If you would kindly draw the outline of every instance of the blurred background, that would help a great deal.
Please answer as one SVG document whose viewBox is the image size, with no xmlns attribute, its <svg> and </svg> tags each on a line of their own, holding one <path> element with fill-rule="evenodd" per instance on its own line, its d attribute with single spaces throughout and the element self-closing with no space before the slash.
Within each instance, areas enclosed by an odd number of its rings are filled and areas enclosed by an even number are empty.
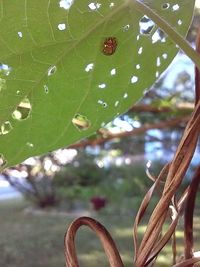
<svg viewBox="0 0 200 267">
<path fill-rule="evenodd" d="M 67 148 L 63 149 L 38 157 L 31 158 L 19 165 L 8 169 L 0 175 L 0 266 L 7 267 L 47 267 L 64 266 L 64 247 L 63 242 L 66 229 L 75 218 L 84 215 L 98 219 L 111 233 L 118 246 L 126 267 L 132 266 L 133 254 L 132 227 L 136 213 L 143 198 L 152 183 L 146 174 L 146 168 L 156 177 L 164 165 L 172 159 L 185 127 L 194 106 L 194 65 L 181 51 L 167 70 L 155 84 L 152 88 L 145 92 L 143 98 L 125 114 L 117 118 L 102 128 L 93 136 Z M 80 266 L 109 266 L 105 257 L 100 243 L 93 233 L 84 227 L 77 236 L 77 244 Z M 200 24 L 200 1 L 196 1 L 196 7 L 194 20 L 187 37 L 188 41 L 194 46 L 197 30 Z M 196 167 L 199 163 L 200 147 L 199 144 L 180 191 L 184 190 L 189 182 Z M 171 257 L 170 242 L 159 257 L 156 266 L 171 266 Z M 158 190 L 150 203 L 146 216 L 139 228 L 139 233 L 141 237 L 145 230 L 145 224 L 160 194 Z M 182 221 L 177 230 L 177 247 L 178 257 L 183 251 L 182 243 L 183 238 Z M 194 219 L 195 225 L 195 239 L 199 237 L 200 223 L 197 218 L 199 208 L 200 199 L 197 199 L 197 211 Z"/>
</svg>

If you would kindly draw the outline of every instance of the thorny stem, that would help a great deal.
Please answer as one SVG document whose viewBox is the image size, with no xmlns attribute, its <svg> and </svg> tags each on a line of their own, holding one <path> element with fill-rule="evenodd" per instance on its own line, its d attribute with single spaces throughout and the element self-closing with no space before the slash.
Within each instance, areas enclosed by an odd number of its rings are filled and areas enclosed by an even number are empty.
<svg viewBox="0 0 200 267">
<path fill-rule="evenodd" d="M 137 0 L 133 1 L 131 1 L 132 5 L 134 5 L 141 13 L 145 14 L 151 19 L 173 40 L 175 44 L 179 46 L 182 51 L 194 62 L 196 66 L 200 69 L 200 59 L 199 55 L 181 35 L 167 22 L 155 12 L 153 10 L 143 3 Z"/>
</svg>

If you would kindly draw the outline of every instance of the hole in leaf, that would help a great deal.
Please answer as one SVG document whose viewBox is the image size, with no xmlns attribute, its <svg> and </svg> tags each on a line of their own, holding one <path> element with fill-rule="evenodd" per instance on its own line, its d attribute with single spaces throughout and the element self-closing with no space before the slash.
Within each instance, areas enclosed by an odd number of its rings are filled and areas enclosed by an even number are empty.
<svg viewBox="0 0 200 267">
<path fill-rule="evenodd" d="M 162 42 L 162 43 L 166 42 L 166 35 L 161 29 L 157 29 L 153 35 L 152 36 L 152 44 L 153 44 L 157 42 Z"/>
<path fill-rule="evenodd" d="M 113 76 L 116 75 L 116 69 L 114 69 L 116 68 L 112 69 L 110 73 L 112 77 Z"/>
<path fill-rule="evenodd" d="M 12 69 L 11 67 L 6 64 L 2 63 L 0 63 L 0 74 L 2 74 L 6 76 L 8 76 L 10 73 Z"/>
<path fill-rule="evenodd" d="M 159 67 L 161 66 L 161 61 L 160 57 L 157 57 L 156 62 L 156 66 Z"/>
<path fill-rule="evenodd" d="M 128 98 L 128 94 L 126 92 L 123 97 L 124 99 Z"/>
<path fill-rule="evenodd" d="M 152 33 L 154 26 L 155 28 L 155 23 L 145 15 L 146 16 L 143 16 L 139 22 L 139 24 L 140 34 L 145 35 L 150 35 Z"/>
<path fill-rule="evenodd" d="M 177 22 L 177 23 L 179 26 L 182 25 L 183 22 L 180 18 Z"/>
<path fill-rule="evenodd" d="M 4 135 L 9 133 L 13 128 L 10 122 L 8 121 L 4 122 L 1 126 L 0 131 L 1 129 L 1 134 L 3 134 Z"/>
<path fill-rule="evenodd" d="M 0 167 L 4 167 L 5 166 L 7 162 L 4 157 L 3 154 L 0 154 Z"/>
<path fill-rule="evenodd" d="M 102 100 L 98 100 L 98 104 L 102 105 L 105 109 L 106 108 L 108 107 L 108 104 Z"/>
<path fill-rule="evenodd" d="M 140 64 L 137 64 L 136 67 L 137 71 L 138 70 L 141 68 Z"/>
<path fill-rule="evenodd" d="M 158 71 L 156 71 L 155 77 L 158 78 L 160 74 L 160 72 Z"/>
<path fill-rule="evenodd" d="M 130 25 L 128 24 L 123 27 L 123 31 L 128 31 L 130 27 Z"/>
<path fill-rule="evenodd" d="M 72 5 L 74 1 L 75 0 L 60 0 L 59 5 L 60 7 L 66 9 L 66 10 L 70 9 L 70 8 Z"/>
<path fill-rule="evenodd" d="M 143 52 L 143 47 L 140 47 L 138 51 L 138 53 L 140 56 Z"/>
<path fill-rule="evenodd" d="M 163 53 L 162 55 L 163 59 L 167 59 L 168 57 L 167 53 Z"/>
<path fill-rule="evenodd" d="M 117 39 L 114 37 L 109 37 L 105 39 L 103 45 L 103 49 L 102 51 L 104 55 L 113 55 L 116 51 L 117 47 L 118 43 L 117 45 Z"/>
<path fill-rule="evenodd" d="M 44 85 L 44 90 L 47 95 L 49 93 L 49 89 L 47 85 Z"/>
<path fill-rule="evenodd" d="M 176 4 L 172 6 L 172 10 L 174 11 L 178 11 L 180 8 L 179 4 Z"/>
<path fill-rule="evenodd" d="M 138 77 L 136 76 L 132 76 L 131 81 L 132 85 L 133 84 L 138 82 Z"/>
<path fill-rule="evenodd" d="M 31 110 L 32 108 L 30 102 L 28 98 L 25 98 L 18 106 L 14 112 L 12 113 L 12 117 L 17 120 L 23 120 L 27 119 L 30 115 Z"/>
<path fill-rule="evenodd" d="M 101 89 L 105 89 L 106 88 L 106 84 L 104 82 L 103 84 L 99 84 L 98 87 Z"/>
<path fill-rule="evenodd" d="M 99 3 L 95 3 L 93 2 L 91 3 L 87 6 L 91 9 L 90 10 L 94 11 L 99 9 L 101 6 L 101 4 Z"/>
<path fill-rule="evenodd" d="M 77 128 L 82 131 L 83 130 L 87 130 L 91 125 L 91 124 L 87 117 L 83 115 L 79 114 L 76 114 L 72 120 L 73 125 Z"/>
<path fill-rule="evenodd" d="M 115 107 L 117 107 L 119 105 L 119 101 L 116 101 L 115 103 Z"/>
<path fill-rule="evenodd" d="M 58 23 L 58 28 L 60 31 L 64 31 L 66 28 L 66 24 L 64 23 L 60 23 L 59 25 Z"/>
<path fill-rule="evenodd" d="M 23 37 L 23 33 L 21 32 L 16 33 L 18 34 L 19 38 L 22 38 Z"/>
<path fill-rule="evenodd" d="M 165 9 L 169 9 L 170 5 L 169 3 L 165 3 L 162 5 L 162 9 L 167 10 Z"/>
<path fill-rule="evenodd" d="M 94 67 L 94 63 L 90 63 L 85 67 L 85 71 L 88 72 L 92 71 Z"/>
<path fill-rule="evenodd" d="M 48 70 L 48 76 L 54 75 L 57 70 L 57 68 L 54 64 L 54 66 L 51 66 Z"/>
</svg>

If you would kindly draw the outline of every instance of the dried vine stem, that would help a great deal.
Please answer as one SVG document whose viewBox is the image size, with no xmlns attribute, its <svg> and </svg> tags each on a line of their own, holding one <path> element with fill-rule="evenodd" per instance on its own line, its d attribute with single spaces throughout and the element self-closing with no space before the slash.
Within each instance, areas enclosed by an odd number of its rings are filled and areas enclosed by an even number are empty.
<svg viewBox="0 0 200 267">
<path fill-rule="evenodd" d="M 122 267 L 124 266 L 118 251 L 114 242 L 108 231 L 106 230 L 104 226 L 97 221 L 91 218 L 87 217 L 82 217 L 72 222 L 72 223 L 68 229 L 65 236 L 65 251 L 66 263 L 66 267 L 77 267 L 79 266 L 77 257 L 76 253 L 75 242 L 75 236 L 77 231 L 81 226 L 85 225 L 92 229 L 97 235 L 101 241 L 108 259 L 111 267 Z"/>
<path fill-rule="evenodd" d="M 200 182 L 200 166 L 199 166 L 193 178 L 188 190 L 188 196 L 184 217 L 185 217 L 184 224 L 184 228 L 185 254 L 185 259 L 189 259 L 193 257 L 193 242 L 194 244 L 193 237 L 193 219 L 195 204 L 196 197 L 198 189 Z M 200 99 L 200 72 L 196 65 L 195 70 L 195 85 L 196 101 L 196 105 Z M 199 29 L 196 40 L 196 49 L 199 54 L 200 54 L 200 29 Z M 192 263 L 188 265 L 188 267 L 192 267 L 195 265 Z"/>
<path fill-rule="evenodd" d="M 167 215 L 172 198 L 175 194 L 184 176 L 191 161 L 193 154 L 195 150 L 200 130 L 200 100 L 197 104 L 189 122 L 184 132 L 183 136 L 176 152 L 175 156 L 170 165 L 169 170 L 161 199 L 160 200 L 155 208 L 151 217 L 148 224 L 147 229 L 144 236 L 137 253 L 135 263 L 135 267 L 143 267 L 148 265 L 146 263 L 157 242 L 160 234 L 162 230 L 162 227 Z"/>
<path fill-rule="evenodd" d="M 175 267 L 187 267 L 191 265 L 191 264 L 194 265 L 194 264 L 199 262 L 200 261 L 200 257 L 195 257 L 197 258 L 192 258 L 181 262 L 176 264 L 177 265 L 172 266 Z"/>
<path fill-rule="evenodd" d="M 199 185 L 200 181 L 200 166 L 199 166 L 192 180 L 191 184 L 188 189 L 188 197 L 186 205 L 184 217 L 185 217 L 184 224 L 184 231 L 185 255 L 185 259 L 188 259 L 193 258 L 193 217 L 195 205 L 195 201 Z M 192 267 L 195 265 L 192 263 L 187 267 Z"/>
<path fill-rule="evenodd" d="M 193 221 L 194 202 L 197 190 L 197 183 L 199 183 L 198 178 L 195 176 L 192 182 L 179 202 L 179 207 L 176 218 L 163 238 L 158 241 L 160 233 L 161 233 L 163 224 L 167 215 L 170 203 L 183 179 L 184 176 L 190 163 L 196 147 L 200 130 L 200 75 L 198 68 L 196 66 L 195 73 L 196 106 L 191 118 L 188 123 L 174 158 L 171 163 L 164 188 L 162 196 L 151 217 L 146 231 L 144 237 L 138 250 L 135 249 L 137 253 L 135 261 L 137 267 L 141 267 L 145 266 L 153 260 L 168 240 L 175 230 L 179 215 L 185 201 L 189 197 L 186 208 L 186 216 L 185 228 L 186 232 L 185 241 L 186 245 L 185 256 L 186 260 L 182 264 L 177 266 L 188 266 L 193 267 L 194 262 L 200 261 L 194 258 L 192 259 L 189 258 L 193 257 L 192 249 L 193 243 L 193 237 L 191 233 Z M 200 30 L 197 36 L 197 52 L 200 52 Z M 187 259 L 191 259 L 188 263 Z M 186 261 L 188 265 L 184 265 Z"/>
<path fill-rule="evenodd" d="M 154 183 L 149 190 L 143 199 L 143 200 L 137 213 L 134 224 L 133 231 L 133 235 L 135 254 L 134 252 L 135 258 L 136 261 L 136 256 L 138 253 L 138 239 L 137 232 L 138 226 L 143 217 L 151 199 L 155 190 L 162 180 L 169 168 L 169 164 L 165 165 L 157 179 L 154 182 Z"/>
</svg>

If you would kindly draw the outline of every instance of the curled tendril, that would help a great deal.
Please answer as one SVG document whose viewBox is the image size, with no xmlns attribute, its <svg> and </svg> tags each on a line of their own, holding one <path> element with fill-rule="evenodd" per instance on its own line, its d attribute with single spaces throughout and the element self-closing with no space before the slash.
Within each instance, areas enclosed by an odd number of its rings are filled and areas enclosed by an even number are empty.
<svg viewBox="0 0 200 267">
<path fill-rule="evenodd" d="M 71 224 L 66 232 L 64 241 L 65 243 L 65 249 L 66 267 L 77 267 L 79 266 L 77 257 L 76 252 L 75 243 L 75 239 L 76 233 L 79 228 L 84 225 L 87 226 L 93 230 L 99 238 L 103 246 L 109 262 L 111 267 L 124 267 L 124 266 L 117 248 L 111 236 L 104 226 L 97 221 L 91 218 L 87 217 L 81 217 L 72 222 Z"/>
</svg>

